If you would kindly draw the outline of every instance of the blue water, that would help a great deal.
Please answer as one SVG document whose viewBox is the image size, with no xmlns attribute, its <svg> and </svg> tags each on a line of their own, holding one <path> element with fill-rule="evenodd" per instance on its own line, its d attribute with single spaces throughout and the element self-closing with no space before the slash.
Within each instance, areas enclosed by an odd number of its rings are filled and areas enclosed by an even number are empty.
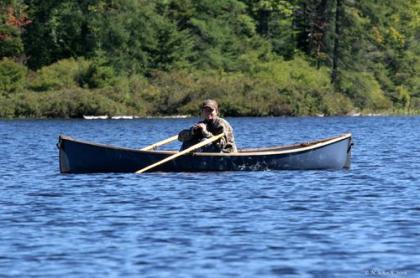
<svg viewBox="0 0 420 278">
<path fill-rule="evenodd" d="M 63 175 L 59 173 L 56 144 L 59 133 L 80 139 L 129 147 L 141 147 L 171 136 L 197 119 L 96 120 L 32 120 L 0 121 L 0 277 L 369 277 L 420 277 L 420 117 L 347 117 L 309 118 L 231 118 L 239 147 L 257 147 L 302 142 L 352 131 L 354 138 L 352 170 L 328 171 L 286 171 L 198 173 L 105 174 Z M 174 143 L 166 148 L 177 149 L 180 144 Z"/>
</svg>

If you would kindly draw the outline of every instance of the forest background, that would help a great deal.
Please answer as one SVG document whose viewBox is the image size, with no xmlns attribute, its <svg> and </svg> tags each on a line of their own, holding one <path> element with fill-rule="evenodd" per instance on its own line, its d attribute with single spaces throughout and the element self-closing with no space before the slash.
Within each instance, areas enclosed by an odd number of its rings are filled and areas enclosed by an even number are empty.
<svg viewBox="0 0 420 278">
<path fill-rule="evenodd" d="M 420 42 L 420 1 L 416 0 L 219 0 L 2 0 L 0 4 L 0 118 L 71 118 L 86 115 L 124 115 L 147 116 L 197 114 L 199 103 L 206 98 L 213 98 L 219 101 L 224 116 L 264 116 L 339 115 L 361 113 L 420 114 Z"/>
</svg>

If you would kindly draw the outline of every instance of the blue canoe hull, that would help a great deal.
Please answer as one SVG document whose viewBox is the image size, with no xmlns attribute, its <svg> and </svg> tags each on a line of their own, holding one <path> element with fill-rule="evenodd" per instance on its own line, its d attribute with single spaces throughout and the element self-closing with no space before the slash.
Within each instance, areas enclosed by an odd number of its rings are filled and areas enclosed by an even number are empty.
<svg viewBox="0 0 420 278">
<path fill-rule="evenodd" d="M 350 168 L 352 140 L 351 133 L 307 143 L 267 148 L 241 150 L 237 153 L 193 153 L 182 156 L 150 170 L 152 171 L 175 172 L 222 171 L 250 171 L 273 170 L 307 170 L 344 169 Z M 66 136 L 60 135 L 58 145 L 59 150 L 60 172 L 65 173 L 125 172 L 132 173 L 176 153 L 172 151 L 148 151 L 118 147 L 76 140 Z"/>
</svg>

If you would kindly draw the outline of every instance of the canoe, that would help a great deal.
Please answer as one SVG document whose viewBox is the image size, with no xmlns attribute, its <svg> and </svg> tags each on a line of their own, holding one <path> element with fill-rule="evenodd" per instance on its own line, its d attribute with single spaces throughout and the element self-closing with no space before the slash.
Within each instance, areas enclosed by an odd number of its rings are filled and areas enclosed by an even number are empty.
<svg viewBox="0 0 420 278">
<path fill-rule="evenodd" d="M 352 138 L 351 132 L 337 136 L 315 141 L 290 145 L 250 149 L 242 149 L 235 153 L 191 153 L 177 158 L 153 169 L 150 171 L 175 172 L 224 171 L 251 171 L 274 170 L 314 170 L 337 169 L 350 169 Z M 125 172 L 132 173 L 176 153 L 178 151 L 152 150 L 144 150 L 120 147 L 76 140 L 68 136 L 60 135 L 58 140 L 60 172 L 65 173 Z"/>
</svg>

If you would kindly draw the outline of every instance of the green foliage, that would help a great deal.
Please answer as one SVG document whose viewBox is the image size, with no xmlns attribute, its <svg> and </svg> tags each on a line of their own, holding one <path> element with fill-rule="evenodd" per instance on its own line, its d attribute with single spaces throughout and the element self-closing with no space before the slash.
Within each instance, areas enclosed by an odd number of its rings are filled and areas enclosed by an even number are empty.
<svg viewBox="0 0 420 278">
<path fill-rule="evenodd" d="M 323 94 L 322 98 L 320 110 L 322 114 L 329 115 L 345 115 L 353 111 L 354 110 L 354 106 L 350 98 L 349 98 L 342 94 L 338 93 L 328 93 L 324 95 Z"/>
<path fill-rule="evenodd" d="M 294 89 L 305 91 L 312 90 L 332 90 L 327 70 L 324 68 L 318 70 L 314 68 L 302 57 L 297 57 L 289 61 L 279 60 L 274 62 L 266 63 L 257 76 L 261 78 L 275 80 L 281 88 Z"/>
<path fill-rule="evenodd" d="M 391 108 L 392 104 L 385 96 L 379 84 L 371 74 L 364 72 L 357 73 L 353 72 L 345 72 L 340 80 L 340 86 L 345 94 L 354 101 L 355 105 L 359 108 L 363 108 L 375 110 L 383 110 Z"/>
<path fill-rule="evenodd" d="M 37 0 L 27 1 L 30 3 L 28 12 L 32 22 L 26 29 L 22 36 L 25 46 L 25 52 L 29 58 L 27 63 L 30 69 L 36 70 L 56 62 L 59 60 L 72 57 L 89 56 L 94 52 L 96 44 L 95 39 L 95 32 L 90 25 L 93 20 L 88 9 L 88 1 L 74 1 L 66 0 L 54 1 L 50 0 L 46 1 Z"/>
<path fill-rule="evenodd" d="M 20 38 L 20 34 L 19 30 L 15 27 L 11 26 L 8 26 L 4 24 L 0 24 L 0 34 L 3 38 L 0 39 L 0 58 L 7 57 L 13 57 L 18 55 L 22 53 L 24 49 L 23 43 L 21 39 Z"/>
<path fill-rule="evenodd" d="M 33 118 L 39 118 L 41 117 L 43 112 L 44 112 L 41 108 L 41 104 L 42 106 L 43 102 L 41 102 L 39 97 L 37 94 L 33 93 L 21 93 L 14 95 L 12 99 L 14 108 L 14 113 L 16 117 Z"/>
<path fill-rule="evenodd" d="M 119 72 L 125 72 L 129 74 L 149 74 L 153 70 L 168 70 L 174 68 L 182 68 L 189 64 L 188 60 L 191 55 L 191 50 L 193 43 L 192 39 L 188 31 L 178 29 L 176 22 L 170 19 L 168 10 L 165 6 L 155 4 L 160 1 L 136 1 L 132 0 L 128 1 L 119 0 L 114 2 L 111 6 L 103 5 L 99 1 L 97 5 L 91 7 L 92 22 L 90 28 L 95 31 L 96 51 L 104 54 L 110 64 Z"/>
<path fill-rule="evenodd" d="M 9 59 L 5 58 L 0 61 L 0 93 L 10 93 L 18 91 L 22 89 L 24 85 L 27 71 L 25 67 Z"/>
<path fill-rule="evenodd" d="M 158 90 L 158 97 L 153 100 L 157 105 L 156 114 L 197 114 L 197 108 L 202 100 L 206 98 L 213 98 L 218 100 L 222 108 L 222 113 L 231 116 L 239 116 L 250 115 L 254 116 L 283 115 L 313 115 L 322 113 L 330 115 L 343 114 L 350 112 L 353 108 L 351 101 L 344 96 L 339 97 L 333 90 L 329 82 L 327 71 L 320 72 L 310 67 L 308 63 L 300 59 L 296 61 L 272 63 L 261 65 L 265 70 L 255 77 L 239 73 L 228 73 L 217 71 L 207 71 L 190 73 L 186 72 L 160 73 L 152 78 L 152 83 Z"/>
<path fill-rule="evenodd" d="M 114 86 L 110 87 L 110 86 L 96 91 L 102 95 L 105 96 L 114 102 L 119 104 L 120 106 L 116 113 L 127 115 L 133 115 L 144 116 L 154 111 L 156 103 L 157 91 L 153 86 L 151 86 L 147 79 L 140 75 L 134 75 L 126 77 L 120 77 Z"/>
<path fill-rule="evenodd" d="M 42 117 L 53 118 L 80 118 L 84 115 L 113 115 L 118 114 L 124 110 L 123 106 L 115 102 L 109 98 L 97 92 L 88 91 L 80 89 L 72 89 L 53 92 L 33 92 L 16 94 L 8 98 L 0 97 L 0 105 L 7 109 L 1 109 L 0 117 L 6 118 L 17 117 L 38 118 Z"/>
<path fill-rule="evenodd" d="M 92 89 L 105 87 L 114 85 L 116 81 L 116 75 L 115 71 L 112 67 L 107 65 L 103 59 L 97 59 L 90 64 L 85 72 L 81 76 L 80 81 L 80 85 L 84 87 L 86 86 Z"/>
<path fill-rule="evenodd" d="M 35 73 L 35 75 L 30 82 L 29 88 L 36 91 L 41 91 L 58 90 L 68 88 L 76 87 L 79 85 L 83 85 L 88 82 L 86 79 L 90 78 L 89 73 L 90 66 L 90 62 L 83 59 L 65 59 L 57 62 L 49 66 L 44 67 Z"/>
<path fill-rule="evenodd" d="M 90 1 L 52 0 L 8 0 L 0 3 L 0 58 L 9 57 L 0 61 L 0 117 L 79 117 L 84 114 L 129 114 L 138 115 L 197 114 L 197 107 L 203 98 L 215 98 L 221 103 L 225 115 L 286 115 L 345 114 L 355 109 L 362 111 L 385 111 L 412 113 L 419 110 L 420 88 L 419 73 L 420 69 L 419 18 L 420 6 L 417 0 L 352 1 L 348 0 L 154 0 L 94 0 Z M 24 64 L 31 70 L 28 75 Z"/>
<path fill-rule="evenodd" d="M 15 110 L 14 103 L 10 98 L 0 94 L 0 118 L 14 118 L 15 116 Z"/>
<path fill-rule="evenodd" d="M 310 65 L 306 60 L 300 57 L 294 59 L 289 61 L 280 61 L 267 63 L 258 74 L 258 78 L 264 79 L 268 81 L 274 81 L 283 96 L 287 97 L 290 101 L 290 110 L 292 115 L 304 115 L 325 114 L 330 115 L 345 114 L 351 111 L 353 107 L 351 100 L 344 96 L 339 97 L 339 93 L 335 93 L 329 79 L 329 72 L 325 67 L 317 70 Z"/>
<path fill-rule="evenodd" d="M 88 91 L 77 89 L 73 90 L 65 90 L 54 93 L 48 93 L 42 96 L 43 100 L 47 100 L 43 108 L 45 111 L 43 115 L 47 117 L 76 118 L 80 118 L 84 115 L 116 115 L 121 109 L 121 105 L 104 96 L 99 92 Z"/>
<path fill-rule="evenodd" d="M 0 1 L 0 59 L 6 57 L 15 57 L 22 54 L 24 50 L 24 47 L 21 36 L 24 26 L 30 23 L 26 16 L 26 10 L 27 6 L 24 4 L 23 0 L 16 0 L 12 1 L 6 0 Z"/>
<path fill-rule="evenodd" d="M 294 12 L 297 8 L 295 1 L 275 0 L 243 0 L 247 5 L 250 14 L 255 21 L 255 25 L 256 31 L 266 39 L 271 45 L 274 52 L 286 58 L 292 58 L 296 51 L 296 47 L 295 38 L 297 34 L 296 30 L 293 25 L 296 24 L 293 16 Z"/>
<path fill-rule="evenodd" d="M 237 71 L 242 67 L 243 63 L 238 63 L 238 59 L 245 56 L 249 53 L 254 51 L 262 53 L 262 56 L 272 49 L 267 48 L 255 31 L 256 26 L 254 21 L 246 12 L 246 5 L 236 0 L 218 0 L 216 1 L 200 1 L 194 2 L 196 12 L 193 17 L 189 20 L 190 28 L 196 42 L 192 58 L 194 66 L 203 69 L 218 69 L 228 71 Z"/>
<path fill-rule="evenodd" d="M 410 107 L 411 98 L 410 94 L 407 89 L 403 86 L 397 86 L 396 89 L 398 96 L 398 101 L 401 106 L 405 109 L 408 110 Z"/>
</svg>

